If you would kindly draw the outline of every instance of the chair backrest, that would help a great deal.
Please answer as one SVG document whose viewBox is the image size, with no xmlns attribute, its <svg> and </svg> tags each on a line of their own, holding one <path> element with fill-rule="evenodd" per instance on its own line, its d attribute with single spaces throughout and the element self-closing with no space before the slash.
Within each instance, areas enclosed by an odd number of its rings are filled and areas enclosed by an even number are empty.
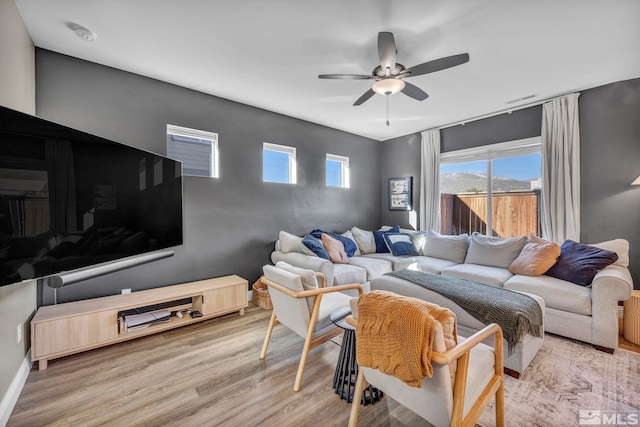
<svg viewBox="0 0 640 427">
<path fill-rule="evenodd" d="M 369 383 L 378 388 L 395 400 L 436 426 L 449 425 L 451 421 L 453 408 L 453 390 L 449 366 L 433 363 L 433 376 L 424 378 L 420 388 L 410 386 L 394 376 L 386 374 L 376 369 L 362 367 L 366 379 Z M 434 351 L 444 352 L 444 338 L 442 327 L 438 325 L 435 332 Z"/>
<path fill-rule="evenodd" d="M 452 375 L 449 365 L 442 365 L 433 363 L 433 376 L 424 378 L 420 388 L 410 386 L 394 376 L 386 374 L 376 369 L 364 367 L 360 367 L 364 372 L 366 380 L 371 384 L 386 393 L 392 398 L 435 425 L 449 425 L 452 417 L 453 405 L 453 388 Z M 445 338 L 442 326 L 438 324 L 435 328 L 435 334 L 433 344 L 433 350 L 437 352 L 446 352 Z M 356 320 L 358 316 L 357 298 L 350 299 L 352 314 Z"/>
<path fill-rule="evenodd" d="M 278 321 L 302 337 L 305 338 L 310 320 L 309 310 L 307 305 L 306 298 L 294 298 L 269 286 L 269 292 L 271 299 Z M 274 282 L 295 292 L 300 292 L 304 290 L 300 276 L 270 265 L 263 266 L 264 277 Z"/>
</svg>

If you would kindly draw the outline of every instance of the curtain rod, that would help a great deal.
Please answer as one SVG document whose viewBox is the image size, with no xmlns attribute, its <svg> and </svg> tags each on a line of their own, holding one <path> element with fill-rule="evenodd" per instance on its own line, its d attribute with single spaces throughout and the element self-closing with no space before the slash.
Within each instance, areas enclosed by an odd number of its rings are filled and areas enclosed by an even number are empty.
<svg viewBox="0 0 640 427">
<path fill-rule="evenodd" d="M 556 99 L 561 98 L 572 93 L 580 93 L 576 91 L 572 91 L 566 93 L 530 103 L 515 107 L 502 110 L 495 112 L 482 115 L 475 116 L 467 119 L 454 122 L 441 126 L 434 128 L 439 130 L 448 128 L 488 118 L 504 114 L 509 114 L 513 112 L 532 107 L 537 106 Z"/>
</svg>

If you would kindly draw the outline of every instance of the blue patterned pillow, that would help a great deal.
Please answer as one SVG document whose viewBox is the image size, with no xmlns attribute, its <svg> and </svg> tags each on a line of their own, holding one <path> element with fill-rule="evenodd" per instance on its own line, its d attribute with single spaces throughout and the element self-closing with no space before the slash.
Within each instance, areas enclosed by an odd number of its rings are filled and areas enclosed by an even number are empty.
<svg viewBox="0 0 640 427">
<path fill-rule="evenodd" d="M 566 240 L 561 247 L 561 253 L 556 263 L 544 274 L 553 277 L 571 282 L 586 287 L 590 286 L 596 274 L 605 267 L 612 264 L 618 259 L 618 255 L 614 252 L 583 244 L 570 240 Z"/>
<path fill-rule="evenodd" d="M 355 242 L 347 237 L 341 235 L 336 233 L 328 233 L 330 236 L 338 240 L 343 244 L 345 252 L 348 258 L 349 257 L 353 257 L 357 249 L 357 246 Z"/>
<path fill-rule="evenodd" d="M 330 260 L 329 256 L 321 241 L 313 236 L 308 234 L 303 238 L 302 242 L 308 249 L 312 251 L 318 256 L 325 259 Z"/>
<path fill-rule="evenodd" d="M 410 235 L 405 233 L 396 233 L 386 232 L 383 237 L 392 255 L 397 256 L 418 256 L 419 254 L 416 248 Z"/>
<path fill-rule="evenodd" d="M 399 226 L 396 226 L 386 231 L 373 231 L 376 248 L 376 253 L 390 253 L 389 249 L 384 239 L 385 233 L 399 233 Z"/>
<path fill-rule="evenodd" d="M 327 234 L 333 238 L 338 240 L 342 242 L 347 257 L 353 257 L 357 249 L 357 246 L 354 241 L 346 237 L 336 233 L 328 233 L 322 230 L 318 229 L 314 229 L 308 234 L 320 240 L 322 235 L 323 234 Z"/>
</svg>

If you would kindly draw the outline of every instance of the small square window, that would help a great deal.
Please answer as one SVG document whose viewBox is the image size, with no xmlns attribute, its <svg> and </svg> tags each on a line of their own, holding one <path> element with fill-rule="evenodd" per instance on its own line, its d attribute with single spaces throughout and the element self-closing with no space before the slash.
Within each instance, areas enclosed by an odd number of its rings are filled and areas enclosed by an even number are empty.
<svg viewBox="0 0 640 427">
<path fill-rule="evenodd" d="M 263 143 L 263 182 L 269 182 L 286 183 L 295 184 L 297 180 L 296 177 L 296 149 L 292 147 L 268 143 Z"/>
<path fill-rule="evenodd" d="M 183 166 L 183 174 L 191 176 L 218 177 L 218 135 L 215 133 L 171 125 L 167 125 L 167 156 L 175 160 L 181 161 Z"/>
<path fill-rule="evenodd" d="M 350 184 L 349 169 L 349 158 L 342 156 L 330 154 L 326 154 L 326 186 L 348 188 Z"/>
</svg>

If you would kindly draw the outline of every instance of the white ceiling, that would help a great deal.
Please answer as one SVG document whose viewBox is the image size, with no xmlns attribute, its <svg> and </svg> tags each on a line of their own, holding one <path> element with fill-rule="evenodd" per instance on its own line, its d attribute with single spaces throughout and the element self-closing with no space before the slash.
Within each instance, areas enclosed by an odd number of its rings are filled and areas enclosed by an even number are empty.
<svg viewBox="0 0 640 427">
<path fill-rule="evenodd" d="M 36 46 L 131 72 L 374 139 L 384 140 L 519 106 L 558 95 L 640 76 L 640 0 L 487 0 L 481 1 L 453 0 L 234 0 L 14 0 Z M 397 93 L 389 99 L 391 126 L 385 126 L 385 97 L 376 95 L 360 107 L 351 106 L 371 85 L 371 81 L 319 80 L 316 75 L 327 73 L 369 74 L 378 63 L 377 32 L 393 31 L 398 49 L 398 62 L 408 67 L 445 56 L 468 52 L 471 60 L 465 65 L 408 79 L 431 96 L 422 103 Z M 66 25 L 77 22 L 98 34 L 96 42 L 82 42 Z M 507 101 L 534 94 L 535 98 L 507 105 Z"/>
</svg>

